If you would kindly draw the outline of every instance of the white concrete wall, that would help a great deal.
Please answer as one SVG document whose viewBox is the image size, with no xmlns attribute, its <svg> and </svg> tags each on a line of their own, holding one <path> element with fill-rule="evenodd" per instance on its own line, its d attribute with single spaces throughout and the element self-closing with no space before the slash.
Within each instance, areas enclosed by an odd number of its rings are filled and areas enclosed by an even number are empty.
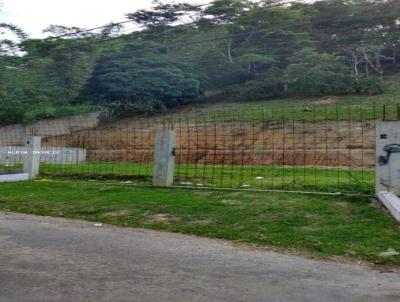
<svg viewBox="0 0 400 302">
<path fill-rule="evenodd" d="M 0 175 L 0 183 L 3 182 L 13 182 L 22 181 L 26 181 L 30 179 L 30 177 L 29 173 L 17 173 L 19 174 L 14 174 Z"/>
<path fill-rule="evenodd" d="M 61 164 L 66 163 L 76 163 L 85 162 L 86 160 L 87 153 L 86 149 L 76 148 L 45 148 L 40 150 L 40 162 L 45 163 Z M 24 147 L 15 147 L 10 146 L 6 147 L 0 147 L 0 164 L 19 164 L 24 162 L 24 158 L 27 153 L 27 149 Z"/>
<path fill-rule="evenodd" d="M 26 138 L 33 135 L 42 137 L 43 138 L 69 134 L 80 130 L 93 128 L 98 125 L 98 117 L 101 112 L 95 112 L 84 115 L 77 115 L 69 117 L 42 120 L 29 125 L 17 124 L 2 126 L 0 126 L 0 145 L 5 146 L 23 144 Z"/>
</svg>

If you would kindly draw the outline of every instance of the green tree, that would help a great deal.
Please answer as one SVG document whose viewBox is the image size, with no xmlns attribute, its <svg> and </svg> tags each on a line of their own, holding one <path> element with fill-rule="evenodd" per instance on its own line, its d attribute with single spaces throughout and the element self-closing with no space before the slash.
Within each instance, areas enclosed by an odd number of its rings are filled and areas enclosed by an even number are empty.
<svg viewBox="0 0 400 302">
<path fill-rule="evenodd" d="M 91 45 L 90 40 L 82 39 L 65 40 L 61 39 L 55 40 L 50 39 L 46 40 L 29 40 L 23 44 L 23 49 L 29 54 L 24 58 L 29 64 L 31 70 L 36 72 L 36 77 L 39 81 L 36 85 L 37 89 L 40 89 L 47 97 L 52 99 L 53 104 L 64 105 L 71 103 L 79 95 L 81 90 L 89 79 L 94 68 L 99 51 Z"/>
<path fill-rule="evenodd" d="M 252 10 L 241 16 L 236 22 L 236 27 L 240 29 L 237 33 L 232 42 L 234 46 L 232 52 L 235 63 L 240 65 L 245 79 L 242 83 L 237 84 L 234 90 L 235 94 L 239 91 L 245 98 L 251 97 L 253 92 L 255 97 L 261 97 L 282 96 L 285 92 L 285 81 L 283 75 L 283 71 L 287 67 L 289 58 L 306 47 L 310 47 L 314 44 L 307 31 L 307 18 L 301 10 L 296 10 L 283 7 L 274 7 L 266 6 L 264 2 L 254 6 Z"/>
<path fill-rule="evenodd" d="M 8 23 L 0 23 L 0 97 L 5 97 L 6 91 L 5 74 L 7 68 L 14 68 L 11 66 L 6 65 L 12 62 L 12 58 L 19 50 L 19 43 L 27 38 L 27 34 L 21 29 L 15 25 Z M 13 35 L 14 39 L 9 38 L 5 38 L 5 34 Z"/>
<path fill-rule="evenodd" d="M 145 28 L 155 29 L 154 28 L 170 26 L 174 24 L 184 18 L 190 17 L 194 18 L 201 11 L 200 7 L 186 3 L 169 4 L 165 4 L 158 0 L 154 0 L 152 9 L 145 9 L 137 11 L 136 12 L 127 14 L 127 18 L 142 26 Z"/>
<path fill-rule="evenodd" d="M 350 77 L 349 67 L 345 64 L 343 59 L 333 55 L 324 53 L 320 53 L 310 48 L 305 48 L 294 55 L 289 61 L 290 63 L 285 71 L 285 75 L 288 83 L 288 92 L 293 95 L 315 96 L 322 95 L 347 94 L 353 92 L 354 87 L 352 78 Z"/>
<path fill-rule="evenodd" d="M 128 50 L 119 54 L 110 56 L 106 56 L 99 61 L 86 90 L 86 94 L 104 102 L 108 108 L 112 110 L 111 114 L 114 116 L 128 116 L 139 113 L 145 113 L 158 112 L 170 107 L 178 106 L 187 103 L 196 98 L 201 94 L 201 90 L 200 83 L 196 76 L 183 63 L 171 62 L 164 48 L 160 48 L 153 51 L 132 53 Z"/>
<path fill-rule="evenodd" d="M 327 0 L 325 1 L 318 1 L 312 5 L 303 5 L 302 8 L 311 19 L 313 26 L 312 32 L 322 51 L 333 53 L 340 53 L 345 56 L 351 67 L 352 76 L 356 79 L 360 76 L 369 75 L 383 77 L 383 66 L 385 62 L 396 63 L 395 57 L 399 46 L 398 37 L 400 30 L 398 23 L 398 19 L 400 15 L 400 6 L 397 1 L 390 0 L 386 1 L 382 0 Z M 385 55 L 385 50 L 389 50 L 393 56 L 389 56 Z"/>
</svg>

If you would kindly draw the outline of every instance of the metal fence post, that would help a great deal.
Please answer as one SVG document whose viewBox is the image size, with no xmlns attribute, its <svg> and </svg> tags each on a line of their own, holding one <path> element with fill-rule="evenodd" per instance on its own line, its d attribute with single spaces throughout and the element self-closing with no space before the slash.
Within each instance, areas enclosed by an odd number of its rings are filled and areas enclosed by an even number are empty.
<svg viewBox="0 0 400 302">
<path fill-rule="evenodd" d="M 40 158 L 41 144 L 41 137 L 37 136 L 32 136 L 27 139 L 25 145 L 26 149 L 26 153 L 24 157 L 23 166 L 23 172 L 29 174 L 29 179 L 33 179 L 39 175 Z"/>
<path fill-rule="evenodd" d="M 175 154 L 176 135 L 175 131 L 170 130 L 166 131 L 159 131 L 156 133 L 155 150 L 154 160 L 153 175 L 153 186 L 160 187 L 167 187 L 172 185 L 174 180 Z"/>
</svg>

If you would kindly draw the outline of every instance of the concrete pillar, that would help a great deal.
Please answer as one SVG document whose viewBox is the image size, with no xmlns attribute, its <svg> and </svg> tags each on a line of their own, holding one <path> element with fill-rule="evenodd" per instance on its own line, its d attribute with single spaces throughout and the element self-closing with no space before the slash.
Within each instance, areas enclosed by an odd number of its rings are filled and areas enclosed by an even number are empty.
<svg viewBox="0 0 400 302">
<path fill-rule="evenodd" d="M 26 154 L 24 154 L 23 168 L 23 172 L 29 174 L 29 179 L 33 179 L 37 177 L 39 174 L 40 159 L 41 143 L 41 137 L 35 136 L 31 137 L 29 137 L 26 141 L 25 145 L 26 149 Z"/>
<path fill-rule="evenodd" d="M 169 130 L 167 131 L 158 131 L 156 135 L 155 148 L 154 162 L 153 173 L 153 186 L 160 187 L 167 187 L 172 185 L 174 180 L 175 156 L 176 132 Z"/>
<path fill-rule="evenodd" d="M 375 172 L 376 176 L 376 193 L 383 191 L 387 191 L 396 193 L 400 193 L 400 121 L 387 121 L 385 122 L 377 122 L 376 127 L 376 168 Z"/>
</svg>

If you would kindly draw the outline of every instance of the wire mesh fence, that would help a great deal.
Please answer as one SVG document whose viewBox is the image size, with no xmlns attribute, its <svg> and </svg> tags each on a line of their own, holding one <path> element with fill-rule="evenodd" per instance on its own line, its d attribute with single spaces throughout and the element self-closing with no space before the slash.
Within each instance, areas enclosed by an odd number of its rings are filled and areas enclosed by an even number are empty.
<svg viewBox="0 0 400 302">
<path fill-rule="evenodd" d="M 329 106 L 318 107 L 314 106 L 293 105 L 289 107 L 260 108 L 249 111 L 225 111 L 192 120 L 185 119 L 173 124 L 178 134 L 178 178 L 183 184 L 199 186 L 213 186 L 239 188 L 256 188 L 261 189 L 315 191 L 349 191 L 356 190 L 369 191 L 373 188 L 375 153 L 375 118 L 366 118 L 364 108 Z"/>
<path fill-rule="evenodd" d="M 372 192 L 374 184 L 375 146 L 375 122 L 382 119 L 399 119 L 399 106 L 377 106 L 372 102 L 362 106 L 351 104 L 341 105 L 328 102 L 321 104 L 268 104 L 248 109 L 229 109 L 171 114 L 155 117 L 140 117 L 111 122 L 99 122 L 98 113 L 75 117 L 41 121 L 31 125 L 10 125 L 1 127 L 0 147 L 2 174 L 20 170 L 23 158 L 23 144 L 26 137 L 33 135 L 42 136 L 42 147 L 40 172 L 43 177 L 67 177 L 91 179 L 109 179 L 146 184 L 151 184 L 155 134 L 157 130 L 167 129 L 175 131 L 177 137 L 175 179 L 176 185 L 201 187 L 336 192 Z"/>
</svg>

